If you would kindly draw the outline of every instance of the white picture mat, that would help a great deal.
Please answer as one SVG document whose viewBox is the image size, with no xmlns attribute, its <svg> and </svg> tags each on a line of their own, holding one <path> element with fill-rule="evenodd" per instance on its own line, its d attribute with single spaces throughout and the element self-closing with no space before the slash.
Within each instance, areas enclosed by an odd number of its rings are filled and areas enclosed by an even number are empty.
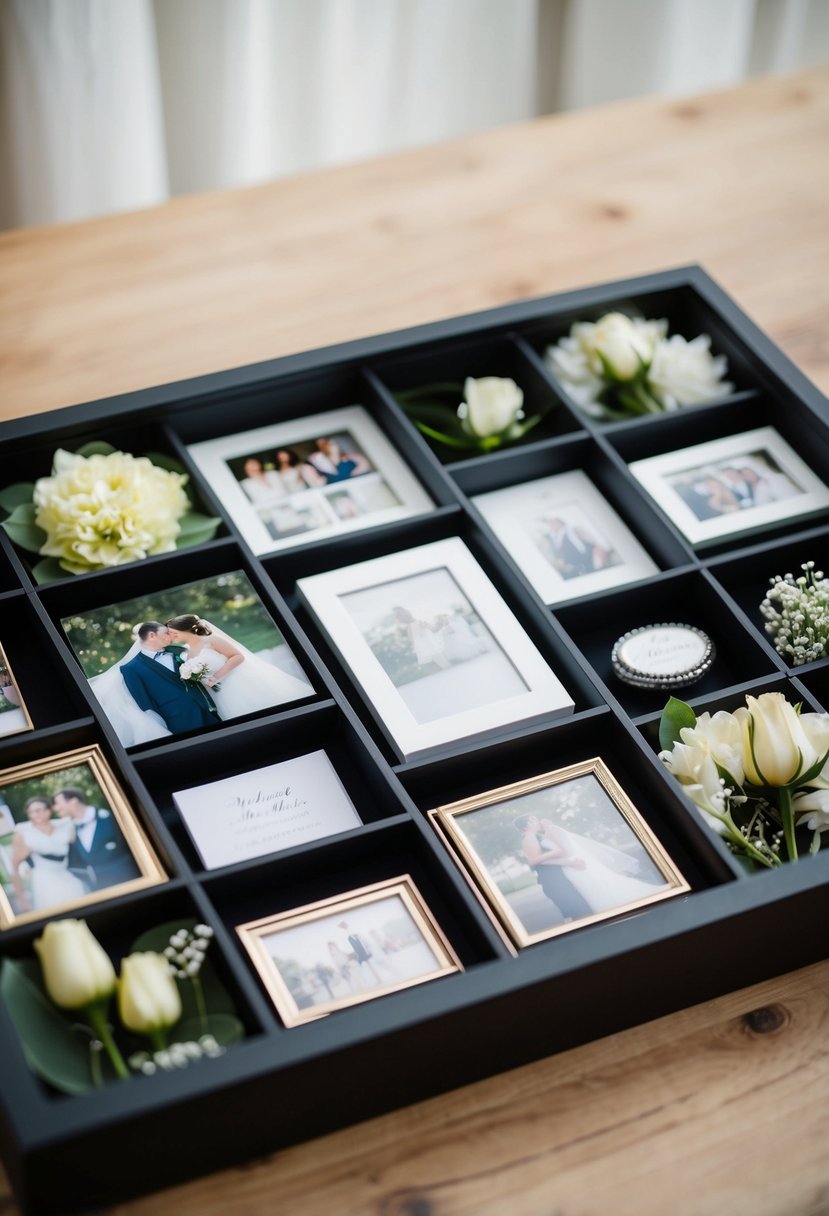
<svg viewBox="0 0 829 1216">
<path fill-rule="evenodd" d="M 658 572 L 658 568 L 643 547 L 583 470 L 573 470 L 475 496 L 471 499 L 504 546 L 546 603 L 557 603 L 645 578 Z M 565 511 L 572 504 L 578 504 L 599 537 L 606 540 L 621 560 L 618 564 L 566 579 L 545 557 L 532 530 L 534 521 L 544 514 L 554 513 L 557 507 Z"/>
<path fill-rule="evenodd" d="M 189 833 L 206 869 L 213 869 L 273 853 L 361 826 L 362 822 L 330 759 L 322 749 L 301 756 L 202 785 L 174 792 L 173 797 Z"/>
<path fill-rule="evenodd" d="M 408 467 L 363 406 L 354 405 L 333 410 L 190 445 L 188 453 L 254 552 L 258 555 L 397 520 L 432 509 L 434 504 Z M 377 510 L 363 516 L 278 539 L 272 537 L 226 462 L 254 454 L 264 449 L 304 442 L 330 433 L 343 431 L 350 433 L 383 479 L 388 483 L 400 501 L 398 505 Z M 341 488 L 359 485 L 358 477 L 341 483 Z"/>
<path fill-rule="evenodd" d="M 629 466 L 631 472 L 692 544 L 700 544 L 727 536 L 740 536 L 772 523 L 811 514 L 829 507 L 829 489 L 773 427 L 763 427 L 633 462 Z M 708 463 L 717 463 L 763 451 L 767 452 L 781 468 L 782 472 L 802 488 L 804 493 L 702 521 L 666 479 L 673 475 L 700 469 Z"/>
<path fill-rule="evenodd" d="M 343 659 L 404 759 L 409 759 L 430 749 L 480 735 L 535 717 L 573 712 L 573 701 L 462 540 L 451 538 L 299 580 L 297 589 Z M 445 567 L 527 687 L 525 692 L 429 722 L 417 722 L 340 598 L 354 592 Z"/>
</svg>

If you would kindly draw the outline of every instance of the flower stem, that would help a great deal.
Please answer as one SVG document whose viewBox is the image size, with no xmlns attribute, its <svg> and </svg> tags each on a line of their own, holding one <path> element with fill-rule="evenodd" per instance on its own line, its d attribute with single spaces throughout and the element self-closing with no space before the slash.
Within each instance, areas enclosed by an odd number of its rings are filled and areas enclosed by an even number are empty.
<svg viewBox="0 0 829 1216">
<path fill-rule="evenodd" d="M 207 1033 L 208 1027 L 207 1014 L 207 1010 L 205 1002 L 203 986 L 199 977 L 194 975 L 190 977 L 199 1018 L 203 1032 Z"/>
<path fill-rule="evenodd" d="M 131 1079 L 131 1075 L 112 1036 L 111 1030 L 106 1017 L 106 1002 L 96 1002 L 87 1006 L 85 1013 L 88 1021 L 98 1039 L 102 1042 L 117 1075 L 122 1079 Z"/>
<path fill-rule="evenodd" d="M 789 861 L 794 862 L 798 861 L 798 854 L 795 833 L 794 816 L 792 800 L 792 792 L 789 787 L 781 786 L 778 791 L 779 795 L 779 804 L 784 831 L 784 834 Z"/>
<path fill-rule="evenodd" d="M 166 1051 L 167 1047 L 167 1035 L 165 1030 L 156 1030 L 147 1032 L 147 1036 L 150 1040 L 154 1052 Z"/>
</svg>

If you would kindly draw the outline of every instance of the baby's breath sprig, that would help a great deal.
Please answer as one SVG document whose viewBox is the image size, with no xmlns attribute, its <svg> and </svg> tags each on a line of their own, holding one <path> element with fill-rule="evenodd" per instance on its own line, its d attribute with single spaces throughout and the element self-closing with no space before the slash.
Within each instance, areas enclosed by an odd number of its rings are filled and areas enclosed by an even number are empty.
<svg viewBox="0 0 829 1216">
<path fill-rule="evenodd" d="M 135 1071 L 150 1076 L 158 1071 L 171 1071 L 187 1067 L 191 1062 L 204 1058 L 215 1058 L 223 1054 L 225 1050 L 212 1035 L 204 1034 L 198 1040 L 172 1044 L 167 1048 L 151 1053 L 144 1051 L 134 1053 L 128 1060 L 129 1066 Z"/>
<path fill-rule="evenodd" d="M 807 561 L 800 566 L 804 573 L 796 578 L 790 573 L 770 579 L 769 591 L 760 606 L 760 611 L 766 622 L 765 630 L 772 638 L 777 651 L 795 667 L 825 656 L 829 648 L 829 581 L 822 570 L 816 570 L 814 561 Z"/>
<path fill-rule="evenodd" d="M 181 928 L 170 937 L 168 945 L 163 952 L 168 961 L 172 974 L 179 980 L 190 981 L 202 1026 L 206 1031 L 207 1025 L 207 1013 L 203 989 L 199 974 L 205 959 L 207 950 L 214 935 L 213 929 L 204 924 L 197 924 L 192 931 Z"/>
</svg>

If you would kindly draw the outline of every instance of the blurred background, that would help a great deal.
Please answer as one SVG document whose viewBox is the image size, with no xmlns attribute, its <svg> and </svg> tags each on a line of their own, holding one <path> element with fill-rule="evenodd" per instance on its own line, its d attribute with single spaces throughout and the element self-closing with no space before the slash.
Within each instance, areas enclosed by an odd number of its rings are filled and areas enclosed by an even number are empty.
<svg viewBox="0 0 829 1216">
<path fill-rule="evenodd" d="M 0 228 L 75 220 L 154 204 L 176 195 L 246 185 L 437 141 L 536 116 L 655 92 L 676 97 L 738 83 L 751 75 L 789 71 L 829 61 L 829 0 L 0 0 Z"/>
</svg>

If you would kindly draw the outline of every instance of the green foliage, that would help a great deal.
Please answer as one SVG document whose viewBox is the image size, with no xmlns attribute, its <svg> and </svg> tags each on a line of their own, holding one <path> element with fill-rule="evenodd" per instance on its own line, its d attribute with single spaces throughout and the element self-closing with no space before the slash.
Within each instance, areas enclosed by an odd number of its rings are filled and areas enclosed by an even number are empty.
<svg viewBox="0 0 829 1216">
<path fill-rule="evenodd" d="M 661 750 L 668 751 L 672 750 L 674 743 L 680 741 L 680 731 L 684 728 L 693 728 L 696 723 L 696 716 L 694 711 L 688 704 L 677 698 L 671 697 L 662 712 L 659 727 L 659 741 Z"/>
<path fill-rule="evenodd" d="M 13 543 L 28 551 L 38 552 L 46 540 L 46 533 L 35 524 L 35 508 L 32 502 L 23 502 L 14 507 L 9 517 L 1 524 Z"/>
</svg>

